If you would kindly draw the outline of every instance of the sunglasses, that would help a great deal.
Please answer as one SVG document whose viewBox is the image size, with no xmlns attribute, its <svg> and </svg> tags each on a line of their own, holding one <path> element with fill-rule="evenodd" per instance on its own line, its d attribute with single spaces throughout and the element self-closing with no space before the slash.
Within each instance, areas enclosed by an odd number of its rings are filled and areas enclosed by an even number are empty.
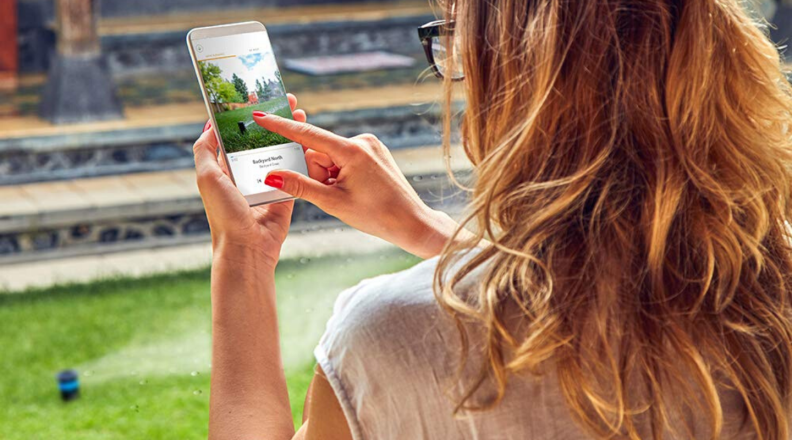
<svg viewBox="0 0 792 440">
<path fill-rule="evenodd" d="M 449 78 L 453 81 L 460 81 L 464 79 L 464 75 L 461 56 L 457 47 L 452 46 L 454 41 L 452 38 L 454 27 L 454 21 L 437 20 L 426 24 L 418 28 L 418 35 L 422 45 L 428 62 L 435 76 L 439 78 Z"/>
</svg>

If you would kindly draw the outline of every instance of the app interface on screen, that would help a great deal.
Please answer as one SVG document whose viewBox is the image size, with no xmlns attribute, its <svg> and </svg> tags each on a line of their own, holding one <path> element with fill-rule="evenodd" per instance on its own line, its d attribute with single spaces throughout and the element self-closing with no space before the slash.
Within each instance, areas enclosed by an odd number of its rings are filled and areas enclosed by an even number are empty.
<svg viewBox="0 0 792 440">
<path fill-rule="evenodd" d="M 209 105 L 216 119 L 218 132 L 222 140 L 236 184 L 244 196 L 275 190 L 263 183 L 268 172 L 277 169 L 288 169 L 307 174 L 303 150 L 301 146 L 277 134 L 264 129 L 254 122 L 251 112 L 260 111 L 292 119 L 292 113 L 266 31 L 194 40 L 193 46 L 200 71 L 209 99 Z"/>
</svg>

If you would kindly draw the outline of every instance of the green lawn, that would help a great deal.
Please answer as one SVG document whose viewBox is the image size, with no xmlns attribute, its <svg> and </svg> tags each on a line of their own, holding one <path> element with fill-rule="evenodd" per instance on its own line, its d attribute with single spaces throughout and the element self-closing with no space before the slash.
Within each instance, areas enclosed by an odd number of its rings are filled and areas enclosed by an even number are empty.
<svg viewBox="0 0 792 440">
<path fill-rule="evenodd" d="M 242 134 L 239 129 L 238 122 L 253 122 L 252 111 L 262 111 L 289 118 L 293 117 L 286 96 L 244 108 L 224 112 L 216 114 L 218 129 L 221 135 L 225 149 L 229 153 L 276 145 L 280 145 L 291 141 L 275 133 L 266 130 L 254 123 L 247 125 L 247 134 Z"/>
<path fill-rule="evenodd" d="M 18 294 L 0 294 L 0 345 L 2 352 L 0 363 L 0 440 L 49 439 L 121 440 L 186 439 L 206 438 L 209 390 L 210 328 L 209 271 L 202 270 L 140 279 L 116 279 L 84 285 L 70 285 Z M 364 278 L 409 267 L 419 260 L 404 253 L 392 252 L 350 258 L 340 257 L 282 262 L 277 269 L 276 281 L 284 358 L 295 421 L 300 421 L 304 397 L 313 369 L 312 350 L 323 330 L 338 292 Z M 67 405 L 60 401 L 54 376 L 62 368 L 76 368 L 81 376 L 82 398 Z"/>
</svg>

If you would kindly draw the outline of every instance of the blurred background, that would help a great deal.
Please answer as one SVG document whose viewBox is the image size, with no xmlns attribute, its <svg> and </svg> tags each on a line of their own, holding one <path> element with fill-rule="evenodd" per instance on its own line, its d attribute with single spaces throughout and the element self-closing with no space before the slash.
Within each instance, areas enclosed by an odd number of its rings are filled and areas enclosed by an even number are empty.
<svg viewBox="0 0 792 440">
<path fill-rule="evenodd" d="M 191 147 L 208 118 L 185 44 L 185 33 L 194 27 L 258 19 L 267 25 L 287 90 L 296 94 L 312 123 L 347 136 L 372 132 L 391 148 L 396 161 L 426 202 L 458 216 L 465 196 L 448 182 L 439 146 L 439 82 L 429 74 L 415 28 L 436 18 L 427 0 L 388 1 L 324 0 L 0 0 L 0 330 L 0 439 L 174 439 L 206 437 L 210 366 L 209 263 L 209 230 L 195 183 Z M 297 202 L 292 228 L 276 275 L 284 361 L 297 421 L 313 367 L 312 349 L 320 337 L 337 293 L 362 279 L 407 268 L 419 261 L 383 242 L 347 228 L 308 203 Z M 752 12 L 771 21 L 770 38 L 784 45 L 792 32 L 792 2 L 768 0 L 748 4 Z M 63 403 L 55 375 L 66 368 L 78 373 L 80 398 Z M 459 151 L 452 151 L 452 168 L 462 180 L 470 173 Z M 338 55 L 355 55 L 339 66 Z"/>
</svg>

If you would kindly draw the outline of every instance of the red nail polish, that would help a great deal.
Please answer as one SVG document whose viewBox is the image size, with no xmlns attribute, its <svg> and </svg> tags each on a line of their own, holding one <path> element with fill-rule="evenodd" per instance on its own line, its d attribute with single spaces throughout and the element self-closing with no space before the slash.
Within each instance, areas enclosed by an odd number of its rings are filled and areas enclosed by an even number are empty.
<svg viewBox="0 0 792 440">
<path fill-rule="evenodd" d="M 212 125 L 211 123 L 211 119 L 210 121 L 207 121 L 203 129 L 203 133 L 204 132 L 210 129 Z"/>
<path fill-rule="evenodd" d="M 282 177 L 275 175 L 268 175 L 265 179 L 264 183 L 269 186 L 271 187 L 278 188 L 278 189 L 283 188 L 283 184 L 284 182 Z"/>
<path fill-rule="evenodd" d="M 265 112 L 259 111 L 255 111 L 252 113 L 254 117 L 264 117 L 268 114 Z"/>
</svg>

